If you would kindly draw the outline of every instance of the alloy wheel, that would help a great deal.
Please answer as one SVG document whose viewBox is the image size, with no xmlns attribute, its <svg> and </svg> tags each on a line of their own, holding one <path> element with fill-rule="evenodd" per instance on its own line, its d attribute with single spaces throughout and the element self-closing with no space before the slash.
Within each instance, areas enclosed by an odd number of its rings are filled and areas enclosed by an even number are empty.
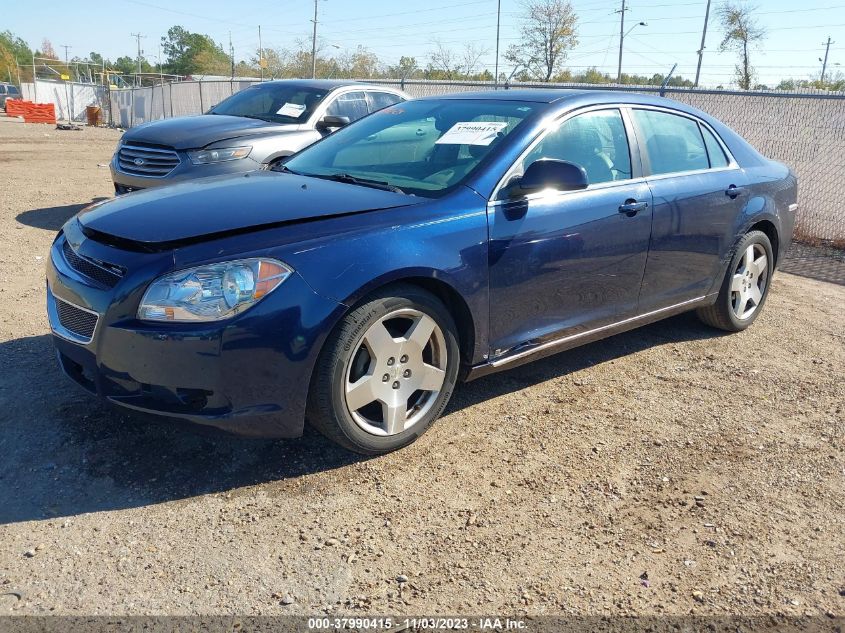
<svg viewBox="0 0 845 633">
<path fill-rule="evenodd" d="M 345 402 L 351 417 L 361 429 L 373 435 L 384 436 L 396 435 L 410 428 L 423 419 L 436 401 L 445 381 L 447 364 L 447 348 L 443 332 L 431 316 L 412 308 L 401 308 L 385 315 L 367 329 L 350 358 L 345 377 Z"/>
<path fill-rule="evenodd" d="M 761 304 L 765 293 L 768 281 L 768 259 L 765 250 L 761 244 L 752 244 L 747 247 L 740 260 L 731 281 L 731 307 L 736 317 L 741 320 L 749 319 Z"/>
</svg>

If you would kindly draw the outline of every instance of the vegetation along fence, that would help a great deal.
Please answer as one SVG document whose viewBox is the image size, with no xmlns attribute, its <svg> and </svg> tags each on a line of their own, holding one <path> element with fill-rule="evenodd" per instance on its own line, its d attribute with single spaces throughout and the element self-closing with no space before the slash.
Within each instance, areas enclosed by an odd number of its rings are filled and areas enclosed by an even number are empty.
<svg viewBox="0 0 845 633">
<path fill-rule="evenodd" d="M 736 130 L 764 154 L 791 166 L 799 176 L 799 214 L 796 237 L 799 242 L 824 247 L 840 258 L 845 247 L 845 215 L 838 206 L 845 197 L 845 95 L 757 92 L 738 92 L 668 88 L 666 96 L 708 112 Z M 131 90 L 111 90 L 110 97 L 112 123 L 122 127 L 130 127 L 148 121 L 175 116 L 202 113 L 226 97 L 250 85 L 248 81 L 174 83 Z M 497 88 L 490 82 L 457 82 L 377 80 L 377 83 L 388 84 L 403 88 L 411 97 L 417 97 L 464 91 L 491 90 Z M 518 88 L 547 88 L 612 89 L 656 93 L 657 88 L 559 84 L 518 84 Z"/>
</svg>

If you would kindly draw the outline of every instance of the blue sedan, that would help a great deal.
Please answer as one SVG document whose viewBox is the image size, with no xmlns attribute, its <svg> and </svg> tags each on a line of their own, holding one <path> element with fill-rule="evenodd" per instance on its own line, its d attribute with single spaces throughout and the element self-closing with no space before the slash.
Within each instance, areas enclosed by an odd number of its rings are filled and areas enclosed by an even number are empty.
<svg viewBox="0 0 845 633">
<path fill-rule="evenodd" d="M 52 246 L 47 271 L 47 307 L 59 361 L 66 374 L 89 391 L 123 407 L 212 425 L 249 436 L 292 437 L 302 433 L 305 420 L 346 448 L 370 455 L 391 451 L 414 441 L 443 413 L 458 380 L 469 380 L 692 309 L 705 323 L 734 333 L 752 325 L 764 306 L 773 273 L 791 239 L 796 209 L 796 179 L 788 168 L 761 155 L 728 127 L 703 112 L 670 100 L 634 94 L 568 91 L 508 91 L 444 96 L 398 104 L 371 115 L 300 152 L 276 170 L 213 178 L 128 195 L 89 207 L 66 223 Z"/>
</svg>

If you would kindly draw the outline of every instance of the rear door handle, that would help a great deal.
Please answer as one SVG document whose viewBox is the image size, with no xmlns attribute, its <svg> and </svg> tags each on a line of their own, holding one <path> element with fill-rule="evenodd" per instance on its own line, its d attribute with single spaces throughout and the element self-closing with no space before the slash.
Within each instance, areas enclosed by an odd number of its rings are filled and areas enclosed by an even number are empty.
<svg viewBox="0 0 845 633">
<path fill-rule="evenodd" d="M 648 207 L 648 202 L 638 202 L 633 199 L 629 199 L 619 207 L 619 213 L 623 213 L 630 217 L 635 216 L 638 212 L 643 211 Z"/>
<path fill-rule="evenodd" d="M 742 187 L 738 187 L 732 184 L 725 192 L 726 195 L 732 199 L 734 199 L 743 194 L 746 190 Z"/>
</svg>

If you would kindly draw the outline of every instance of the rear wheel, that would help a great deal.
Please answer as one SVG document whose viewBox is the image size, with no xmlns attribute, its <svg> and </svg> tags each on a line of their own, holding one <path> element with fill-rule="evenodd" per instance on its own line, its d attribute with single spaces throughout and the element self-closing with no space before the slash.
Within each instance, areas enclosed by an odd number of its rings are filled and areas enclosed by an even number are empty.
<svg viewBox="0 0 845 633">
<path fill-rule="evenodd" d="M 459 350 L 454 321 L 442 303 L 434 296 L 413 286 L 396 286 L 369 298 L 345 317 L 330 337 L 318 361 L 309 394 L 308 421 L 330 439 L 351 450 L 366 454 L 380 454 L 400 448 L 414 441 L 440 416 L 449 400 L 456 381 L 459 363 Z"/>
<path fill-rule="evenodd" d="M 716 302 L 712 305 L 698 310 L 697 314 L 702 321 L 714 327 L 728 331 L 736 332 L 744 330 L 752 324 L 759 314 L 767 298 L 774 261 L 771 243 L 767 235 L 760 231 L 752 231 L 743 237 L 728 268 Z"/>
</svg>

